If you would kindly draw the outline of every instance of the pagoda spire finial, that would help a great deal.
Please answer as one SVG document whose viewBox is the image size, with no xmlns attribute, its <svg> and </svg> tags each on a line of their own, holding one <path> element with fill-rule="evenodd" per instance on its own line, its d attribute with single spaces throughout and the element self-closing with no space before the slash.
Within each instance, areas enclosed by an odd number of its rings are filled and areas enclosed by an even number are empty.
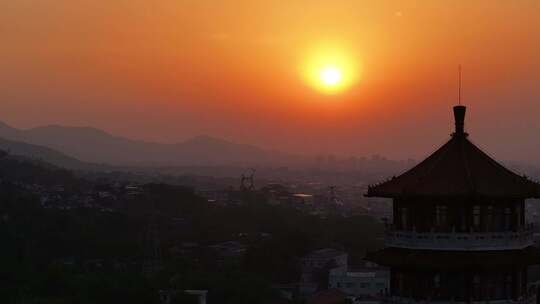
<svg viewBox="0 0 540 304">
<path fill-rule="evenodd" d="M 460 136 L 467 135 L 464 131 L 464 126 L 466 110 L 466 107 L 462 105 L 457 105 L 453 107 L 454 116 L 455 120 L 455 131 L 454 135 L 456 136 Z"/>
</svg>

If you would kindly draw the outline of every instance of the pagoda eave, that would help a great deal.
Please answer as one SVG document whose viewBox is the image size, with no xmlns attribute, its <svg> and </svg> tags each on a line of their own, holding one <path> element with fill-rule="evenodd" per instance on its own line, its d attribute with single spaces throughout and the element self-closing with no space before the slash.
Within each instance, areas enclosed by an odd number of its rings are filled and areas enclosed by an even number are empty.
<svg viewBox="0 0 540 304">
<path fill-rule="evenodd" d="M 377 192 L 373 192 L 369 191 L 363 195 L 369 198 L 375 197 L 380 198 L 387 198 L 391 199 L 400 198 L 410 198 L 429 199 L 438 198 L 445 197 L 443 198 L 462 199 L 526 199 L 535 199 L 540 198 L 540 194 L 535 193 L 523 194 L 517 194 L 499 195 L 476 193 L 461 194 L 449 193 L 432 193 L 420 194 L 416 193 L 412 194 L 406 193 L 399 193 Z"/>
</svg>

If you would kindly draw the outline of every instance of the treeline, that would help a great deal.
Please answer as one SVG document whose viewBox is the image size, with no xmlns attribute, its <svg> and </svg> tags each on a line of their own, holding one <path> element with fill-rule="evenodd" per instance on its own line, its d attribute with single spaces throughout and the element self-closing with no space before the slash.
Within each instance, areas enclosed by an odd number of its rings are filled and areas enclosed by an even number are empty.
<svg viewBox="0 0 540 304">
<path fill-rule="evenodd" d="M 140 251 L 137 236 L 140 232 L 140 223 L 121 214 L 111 214 L 90 210 L 78 210 L 68 211 L 41 208 L 37 198 L 27 194 L 16 186 L 4 181 L 0 186 L 0 238 L 2 245 L 0 252 L 0 297 L 3 303 L 117 303 L 126 301 L 132 303 L 155 303 L 155 291 L 141 275 L 139 269 L 128 262 L 135 259 Z"/>
<path fill-rule="evenodd" d="M 65 210 L 41 208 L 39 198 L 25 192 L 9 172 L 0 170 L 0 238 L 2 245 L 0 252 L 0 299 L 5 303 L 158 303 L 158 291 L 162 289 L 184 290 L 189 289 L 209 289 L 209 303 L 266 303 L 278 296 L 271 288 L 271 284 L 298 282 L 300 273 L 299 260 L 310 251 L 325 247 L 339 247 L 348 252 L 353 262 L 360 261 L 365 251 L 379 247 L 382 234 L 382 226 L 370 217 L 341 218 L 337 216 L 324 219 L 304 213 L 291 207 L 267 205 L 262 196 L 249 194 L 244 195 L 242 204 L 223 206 L 211 204 L 186 187 L 158 184 L 150 184 L 142 187 L 141 194 L 122 203 L 120 209 L 110 212 L 87 208 Z M 70 172 L 44 167 L 34 164 L 26 165 L 10 160 L 7 167 L 24 171 L 43 171 L 40 178 L 55 180 L 72 180 L 74 187 L 84 187 L 84 181 L 72 177 Z M 221 259 L 210 247 L 224 241 L 236 241 L 246 246 L 246 251 L 240 260 Z M 153 240 L 146 239 L 151 225 L 155 225 L 161 268 L 152 274 L 143 273 L 144 262 L 155 257 L 147 255 Z M 195 244 L 192 250 L 184 254 L 175 253 L 174 248 L 181 248 L 187 243 Z M 175 303 L 188 303 L 193 300 L 178 294 Z"/>
</svg>

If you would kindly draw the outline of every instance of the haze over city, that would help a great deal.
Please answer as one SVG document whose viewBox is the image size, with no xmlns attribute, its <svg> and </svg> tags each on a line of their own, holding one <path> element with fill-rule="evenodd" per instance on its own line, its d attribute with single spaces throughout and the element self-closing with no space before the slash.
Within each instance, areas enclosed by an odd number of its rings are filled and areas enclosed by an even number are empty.
<svg viewBox="0 0 540 304">
<path fill-rule="evenodd" d="M 536 1 L 391 1 L 297 1 L 286 3 L 267 1 L 115 1 L 22 0 L 0 2 L 1 61 L 0 78 L 1 121 L 18 128 L 28 128 L 45 125 L 90 126 L 124 137 L 167 143 L 181 142 L 197 135 L 206 135 L 282 151 L 305 154 L 369 155 L 377 153 L 396 159 L 422 158 L 444 142 L 452 131 L 451 106 L 457 103 L 458 65 L 463 65 L 463 103 L 469 107 L 466 128 L 475 142 L 498 158 L 540 164 L 538 84 L 540 80 L 540 3 Z M 341 58 L 321 74 L 326 85 L 341 81 L 339 90 L 324 90 L 325 83 L 315 84 L 307 71 L 328 54 Z"/>
</svg>

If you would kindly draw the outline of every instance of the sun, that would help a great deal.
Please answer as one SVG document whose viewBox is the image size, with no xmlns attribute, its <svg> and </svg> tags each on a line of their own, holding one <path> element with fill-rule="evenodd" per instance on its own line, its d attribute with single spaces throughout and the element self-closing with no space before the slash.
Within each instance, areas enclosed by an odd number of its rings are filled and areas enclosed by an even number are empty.
<svg viewBox="0 0 540 304">
<path fill-rule="evenodd" d="M 339 85 L 339 84 L 342 80 L 342 72 L 339 67 L 332 66 L 328 66 L 330 67 L 324 67 L 320 72 L 320 79 L 324 85 L 329 86 L 334 86 Z"/>
<path fill-rule="evenodd" d="M 326 43 L 325 45 L 312 48 L 306 53 L 304 61 L 301 67 L 301 73 L 307 84 L 323 94 L 334 94 L 342 92 L 350 88 L 358 82 L 360 67 L 357 60 L 347 52 L 345 47 L 329 46 Z"/>
</svg>

